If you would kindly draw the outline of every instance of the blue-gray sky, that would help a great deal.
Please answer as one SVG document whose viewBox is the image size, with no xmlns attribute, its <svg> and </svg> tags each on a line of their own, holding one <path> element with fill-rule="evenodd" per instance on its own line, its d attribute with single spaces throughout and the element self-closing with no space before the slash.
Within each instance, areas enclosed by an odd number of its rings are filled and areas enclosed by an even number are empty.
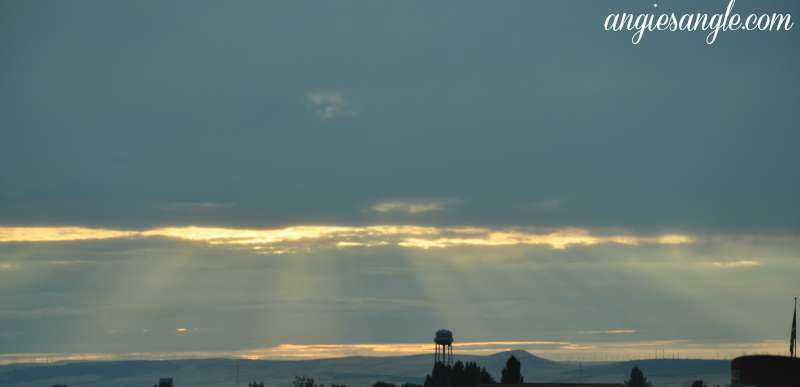
<svg viewBox="0 0 800 387">
<path fill-rule="evenodd" d="M 0 348 L 5 352 L 229 351 L 287 344 L 425 342 L 436 328 L 448 326 L 467 341 L 548 340 L 581 343 L 691 340 L 693 344 L 783 340 L 800 270 L 798 204 L 800 57 L 797 32 L 722 32 L 713 47 L 705 44 L 705 32 L 651 32 L 635 47 L 628 32 L 603 32 L 604 17 L 613 12 L 653 12 L 653 1 L 497 1 L 493 2 L 349 1 L 315 2 L 98 1 L 46 2 L 0 1 L 0 185 Z M 658 12 L 720 12 L 726 1 L 659 1 Z M 796 1 L 738 0 L 738 12 L 799 12 Z"/>
</svg>

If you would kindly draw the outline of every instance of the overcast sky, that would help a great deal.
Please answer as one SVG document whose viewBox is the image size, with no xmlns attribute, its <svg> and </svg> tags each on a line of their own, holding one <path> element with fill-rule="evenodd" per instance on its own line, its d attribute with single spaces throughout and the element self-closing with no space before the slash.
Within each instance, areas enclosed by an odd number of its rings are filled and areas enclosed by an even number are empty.
<svg viewBox="0 0 800 387">
<path fill-rule="evenodd" d="M 792 297 L 800 294 L 799 135 L 800 55 L 797 32 L 722 32 L 713 46 L 706 45 L 704 32 L 652 32 L 634 47 L 627 32 L 604 32 L 603 20 L 611 12 L 653 12 L 653 1 L 493 1 L 489 2 L 355 1 L 216 2 L 212 1 L 0 1 L 0 350 L 4 353 L 57 352 L 68 353 L 230 351 L 294 344 L 428 343 L 437 328 L 452 328 L 458 341 L 523 341 L 493 344 L 486 348 L 524 347 L 567 358 L 574 353 L 649 351 L 656 349 L 728 351 L 731 343 L 769 344 L 769 351 L 786 351 Z M 727 2 L 670 0 L 659 3 L 658 12 L 721 12 Z M 737 12 L 800 12 L 797 1 L 738 0 Z"/>
</svg>

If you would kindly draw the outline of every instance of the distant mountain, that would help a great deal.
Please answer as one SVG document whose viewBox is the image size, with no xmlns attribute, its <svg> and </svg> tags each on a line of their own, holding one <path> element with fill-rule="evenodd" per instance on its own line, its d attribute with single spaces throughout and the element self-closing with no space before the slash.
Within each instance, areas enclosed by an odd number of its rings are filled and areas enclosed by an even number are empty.
<svg viewBox="0 0 800 387">
<path fill-rule="evenodd" d="M 240 386 L 246 386 L 249 381 L 262 381 L 270 387 L 290 386 L 294 376 L 309 376 L 326 385 L 333 383 L 346 384 L 352 387 L 370 386 L 377 381 L 421 383 L 430 371 L 433 360 L 431 354 L 396 357 L 353 357 L 295 361 L 215 359 L 191 360 L 86 362 L 51 365 L 20 365 L 0 366 L 0 387 L 44 387 L 63 382 L 71 387 L 150 387 L 161 377 L 173 377 L 177 387 L 234 387 L 238 367 Z M 639 366 L 657 387 L 685 386 L 692 380 L 701 378 L 711 386 L 728 384 L 730 379 L 730 362 L 715 360 L 651 360 L 605 363 L 586 363 L 558 362 L 538 357 L 525 351 L 509 351 L 486 356 L 465 355 L 456 356 L 456 360 L 474 361 L 486 368 L 497 380 L 508 356 L 513 355 L 520 360 L 526 381 L 537 382 L 622 382 L 629 374 L 632 366 Z"/>
<path fill-rule="evenodd" d="M 559 367 L 557 362 L 536 356 L 524 350 L 514 350 L 501 352 L 478 359 L 477 362 L 490 371 L 497 371 L 492 374 L 499 374 L 510 356 L 515 356 L 520 362 L 523 370 L 544 367 L 548 368 L 553 367 Z"/>
</svg>

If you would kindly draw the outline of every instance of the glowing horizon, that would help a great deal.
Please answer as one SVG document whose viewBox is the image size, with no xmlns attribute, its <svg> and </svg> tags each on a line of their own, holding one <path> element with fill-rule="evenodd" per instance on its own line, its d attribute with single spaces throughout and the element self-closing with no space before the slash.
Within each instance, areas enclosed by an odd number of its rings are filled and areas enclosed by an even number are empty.
<svg viewBox="0 0 800 387">
<path fill-rule="evenodd" d="M 544 246 L 556 249 L 565 249 L 577 246 L 614 245 L 635 246 L 647 244 L 658 245 L 677 245 L 694 243 L 697 238 L 686 234 L 673 233 L 653 234 L 642 234 L 596 230 L 585 228 L 559 228 L 536 231 L 510 228 L 462 227 L 443 227 L 400 224 L 380 224 L 363 226 L 303 225 L 267 229 L 185 226 L 164 227 L 140 230 L 123 230 L 81 227 L 0 227 L 0 243 L 60 242 L 136 238 L 167 238 L 186 241 L 206 243 L 210 245 L 242 246 L 267 252 L 284 253 L 301 244 L 316 243 L 321 247 L 350 248 L 361 247 L 392 246 L 422 249 L 440 249 L 463 246 L 488 247 L 513 246 Z"/>
<path fill-rule="evenodd" d="M 549 340 L 511 340 L 462 342 L 456 341 L 453 345 L 456 357 L 463 355 L 485 356 L 511 351 L 525 351 L 533 355 L 556 361 L 604 362 L 649 359 L 704 359 L 727 360 L 746 354 L 761 354 L 786 355 L 785 340 L 767 340 L 747 342 L 732 342 L 706 343 L 682 339 L 670 340 L 652 340 L 621 342 L 580 342 Z M 91 353 L 10 353 L 0 354 L 0 365 L 34 363 L 134 360 L 168 360 L 225 358 L 255 360 L 319 360 L 349 357 L 382 357 L 432 355 L 432 343 L 364 343 L 342 344 L 281 344 L 269 347 L 226 351 L 182 351 Z"/>
</svg>

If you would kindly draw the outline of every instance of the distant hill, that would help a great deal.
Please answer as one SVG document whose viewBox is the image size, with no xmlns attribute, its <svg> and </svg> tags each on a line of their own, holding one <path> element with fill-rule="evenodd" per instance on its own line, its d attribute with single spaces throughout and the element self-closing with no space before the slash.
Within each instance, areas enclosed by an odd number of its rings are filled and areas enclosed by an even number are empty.
<svg viewBox="0 0 800 387">
<path fill-rule="evenodd" d="M 224 387 L 235 386 L 236 370 L 238 364 L 240 386 L 246 386 L 248 381 L 262 381 L 270 387 L 290 386 L 294 376 L 310 376 L 322 383 L 348 384 L 352 387 L 369 386 L 379 380 L 400 383 L 408 382 L 421 383 L 432 366 L 432 355 L 415 355 L 398 357 L 348 357 L 344 358 L 294 361 L 214 359 L 192 360 L 85 362 L 54 365 L 20 365 L 0 366 L 0 386 L 17 387 L 44 387 L 63 382 L 72 387 L 150 387 L 161 377 L 169 376 L 174 378 L 177 387 Z M 728 384 L 730 379 L 730 362 L 717 360 L 650 360 L 602 363 L 589 362 L 580 364 L 548 360 L 523 351 L 509 351 L 486 356 L 463 355 L 455 356 L 457 360 L 478 362 L 497 378 L 507 359 L 512 354 L 520 360 L 526 381 L 551 382 L 623 382 L 633 366 L 639 366 L 657 387 L 686 386 L 691 380 L 702 378 L 711 386 Z"/>
<path fill-rule="evenodd" d="M 547 368 L 557 367 L 560 365 L 557 362 L 536 356 L 524 350 L 515 350 L 511 351 L 505 351 L 484 357 L 480 357 L 474 360 L 490 371 L 497 371 L 492 374 L 499 374 L 500 370 L 504 367 L 506 362 L 511 355 L 515 356 L 521 363 L 523 369 L 533 369 L 542 367 Z"/>
</svg>

